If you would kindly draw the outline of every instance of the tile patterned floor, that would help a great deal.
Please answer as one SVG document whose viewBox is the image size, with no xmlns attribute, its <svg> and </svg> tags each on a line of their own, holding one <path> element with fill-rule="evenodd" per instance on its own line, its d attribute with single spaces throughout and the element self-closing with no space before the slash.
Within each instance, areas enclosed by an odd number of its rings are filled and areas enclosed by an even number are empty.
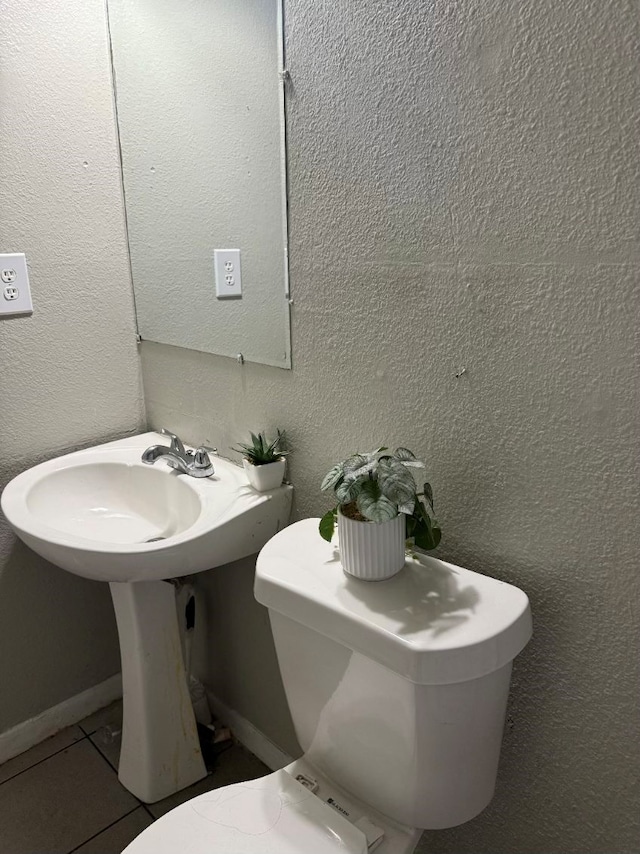
<svg viewBox="0 0 640 854">
<path fill-rule="evenodd" d="M 209 790 L 270 773 L 265 765 L 239 745 L 234 745 L 219 755 L 215 771 L 202 781 L 156 804 L 143 805 L 123 787 L 116 778 L 122 709 L 120 703 L 115 703 L 56 735 L 0 766 L 0 854 L 118 854 L 145 828 L 157 818 L 189 798 Z"/>
</svg>

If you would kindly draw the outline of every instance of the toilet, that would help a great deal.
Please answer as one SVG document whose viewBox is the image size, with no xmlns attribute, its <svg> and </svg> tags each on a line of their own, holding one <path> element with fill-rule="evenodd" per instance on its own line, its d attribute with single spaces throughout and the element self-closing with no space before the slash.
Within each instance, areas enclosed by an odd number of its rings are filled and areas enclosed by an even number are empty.
<svg viewBox="0 0 640 854">
<path fill-rule="evenodd" d="M 344 574 L 335 547 L 319 537 L 315 518 L 288 526 L 268 542 L 257 559 L 255 598 L 268 608 L 283 683 L 303 757 L 262 778 L 213 790 L 177 807 L 150 826 L 125 849 L 125 854 L 363 854 L 408 854 L 415 849 L 423 829 L 448 828 L 471 820 L 487 806 L 494 792 L 513 659 L 530 640 L 532 628 L 529 600 L 519 588 L 431 557 L 409 558 L 401 573 L 383 582 L 364 582 Z"/>
</svg>

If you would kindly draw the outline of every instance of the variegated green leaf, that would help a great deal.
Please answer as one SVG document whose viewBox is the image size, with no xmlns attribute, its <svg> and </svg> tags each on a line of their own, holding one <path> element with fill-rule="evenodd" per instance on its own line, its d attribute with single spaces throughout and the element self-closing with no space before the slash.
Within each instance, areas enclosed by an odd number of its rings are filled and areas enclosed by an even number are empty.
<svg viewBox="0 0 640 854">
<path fill-rule="evenodd" d="M 416 491 L 415 483 L 412 476 L 402 463 L 392 459 L 388 460 L 381 460 L 378 469 L 378 482 L 382 493 L 391 501 L 397 505 L 409 503 L 415 495 Z"/>
<path fill-rule="evenodd" d="M 331 468 L 324 478 L 321 485 L 321 490 L 324 491 L 335 487 L 343 476 L 344 471 L 342 464 L 337 464 Z"/>
<path fill-rule="evenodd" d="M 367 461 L 367 457 L 361 454 L 354 454 L 346 459 L 342 464 L 343 468 L 346 473 L 350 473 L 357 470 L 362 466 L 366 465 Z"/>
<path fill-rule="evenodd" d="M 357 505 L 360 512 L 364 517 L 374 522 L 380 522 L 387 521 L 396 517 L 397 513 L 396 505 L 380 492 L 378 484 L 374 481 L 367 480 L 363 484 L 360 492 L 357 498 Z"/>
<path fill-rule="evenodd" d="M 403 504 L 398 504 L 398 512 L 402 513 L 410 517 L 413 514 L 415 506 L 415 499 L 410 502 Z"/>
<path fill-rule="evenodd" d="M 335 490 L 336 496 L 340 504 L 346 504 L 355 501 L 362 488 L 363 483 L 367 481 L 366 477 L 353 480 L 349 480 L 345 479 L 339 483 Z"/>
<path fill-rule="evenodd" d="M 364 455 L 360 454 L 356 454 L 346 460 L 343 464 L 344 474 L 345 480 L 350 481 L 366 476 L 376 469 L 378 463 L 375 454 L 370 454 Z"/>
</svg>

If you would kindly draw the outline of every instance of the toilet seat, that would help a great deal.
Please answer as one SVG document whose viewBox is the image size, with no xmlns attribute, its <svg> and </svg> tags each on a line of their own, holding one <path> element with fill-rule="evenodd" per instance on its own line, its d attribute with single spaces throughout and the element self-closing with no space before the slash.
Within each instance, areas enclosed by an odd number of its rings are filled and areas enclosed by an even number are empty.
<svg viewBox="0 0 640 854">
<path fill-rule="evenodd" d="M 363 832 L 321 800 L 284 770 L 279 770 L 262 778 L 215 789 L 184 803 L 160 818 L 135 839 L 122 854 L 257 854 L 359 854 L 367 854 L 367 840 Z"/>
</svg>

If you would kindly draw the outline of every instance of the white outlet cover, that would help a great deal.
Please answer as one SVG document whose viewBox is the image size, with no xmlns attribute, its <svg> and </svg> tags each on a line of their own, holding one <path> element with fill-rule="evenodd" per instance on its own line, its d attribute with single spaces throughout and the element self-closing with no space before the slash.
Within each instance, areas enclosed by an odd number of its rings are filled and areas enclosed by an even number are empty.
<svg viewBox="0 0 640 854">
<path fill-rule="evenodd" d="M 26 259 L 25 253 L 0 253 L 0 316 L 10 316 L 32 314 L 33 310 Z"/>
<path fill-rule="evenodd" d="M 242 297 L 242 286 L 240 256 L 240 249 L 216 249 L 214 252 L 214 261 L 216 288 L 216 295 L 218 299 L 238 299 Z"/>
</svg>

